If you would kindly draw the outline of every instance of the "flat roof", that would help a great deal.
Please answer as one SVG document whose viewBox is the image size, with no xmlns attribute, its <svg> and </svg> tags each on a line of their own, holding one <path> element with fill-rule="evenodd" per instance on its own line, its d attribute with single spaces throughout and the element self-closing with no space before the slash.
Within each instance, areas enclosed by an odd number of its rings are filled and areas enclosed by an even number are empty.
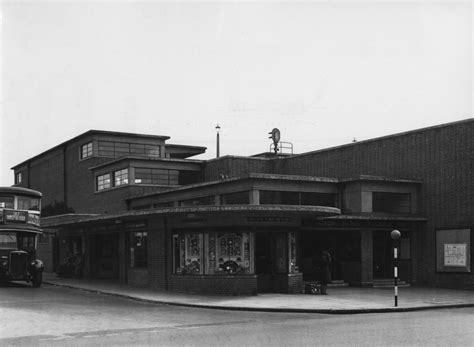
<svg viewBox="0 0 474 347">
<path fill-rule="evenodd" d="M 423 180 L 419 179 L 408 179 L 396 178 L 380 176 L 366 175 L 360 175 L 352 178 L 348 178 L 340 179 L 341 182 L 365 181 L 380 181 L 389 182 L 402 183 L 421 184 Z"/>
<path fill-rule="evenodd" d="M 105 167 L 122 161 L 131 160 L 135 160 L 155 162 L 169 162 L 182 163 L 201 164 L 204 162 L 203 160 L 191 159 L 164 158 L 150 158 L 134 156 L 125 156 L 115 159 L 114 159 L 93 167 L 90 167 L 89 170 L 95 170 L 99 168 Z"/>
<path fill-rule="evenodd" d="M 126 201 L 138 198 L 153 196 L 162 194 L 166 194 L 175 192 L 204 187 L 226 183 L 230 183 L 240 181 L 252 179 L 281 180 L 292 181 L 314 182 L 325 183 L 337 183 L 339 180 L 335 178 L 320 177 L 293 175 L 268 174 L 264 173 L 249 173 L 249 174 L 242 176 L 226 178 L 210 181 L 197 183 L 184 186 L 171 188 L 167 190 L 145 194 L 138 195 L 127 198 Z"/>
<path fill-rule="evenodd" d="M 173 207 L 157 208 L 142 210 L 134 210 L 111 214 L 93 215 L 81 215 L 77 217 L 73 214 L 54 216 L 42 218 L 41 223 L 42 228 L 58 227 L 65 225 L 91 223 L 96 222 L 122 219 L 129 218 L 144 217 L 152 215 L 175 214 L 200 213 L 220 213 L 229 212 L 234 213 L 257 212 L 262 212 L 266 213 L 271 212 L 287 212 L 294 213 L 298 215 L 305 214 L 310 214 L 315 216 L 324 217 L 341 214 L 340 209 L 332 207 L 318 206 L 283 205 L 217 205 L 213 206 L 203 206 Z"/>
<path fill-rule="evenodd" d="M 84 137 L 92 135 L 106 135 L 121 136 L 125 136 L 139 138 L 148 138 L 160 140 L 166 140 L 171 138 L 169 136 L 155 135 L 150 135 L 133 133 L 121 132 L 110 131 L 98 130 L 90 130 L 83 133 L 57 145 L 16 165 L 10 168 L 13 170 L 20 166 L 21 166 L 46 154 Z"/>
</svg>

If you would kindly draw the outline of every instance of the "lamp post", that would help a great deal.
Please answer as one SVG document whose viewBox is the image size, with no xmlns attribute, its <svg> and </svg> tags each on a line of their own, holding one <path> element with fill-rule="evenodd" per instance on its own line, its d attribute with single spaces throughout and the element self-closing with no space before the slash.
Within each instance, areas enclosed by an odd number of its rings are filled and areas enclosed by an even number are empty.
<svg viewBox="0 0 474 347">
<path fill-rule="evenodd" d="M 401 235 L 400 231 L 394 229 L 391 233 L 391 237 L 393 241 L 393 245 L 394 267 L 394 302 L 396 308 L 398 305 L 398 252 L 398 241 Z"/>
<path fill-rule="evenodd" d="M 218 123 L 215 128 L 217 133 L 216 136 L 216 156 L 217 158 L 220 157 L 220 140 L 219 133 L 221 128 Z"/>
</svg>

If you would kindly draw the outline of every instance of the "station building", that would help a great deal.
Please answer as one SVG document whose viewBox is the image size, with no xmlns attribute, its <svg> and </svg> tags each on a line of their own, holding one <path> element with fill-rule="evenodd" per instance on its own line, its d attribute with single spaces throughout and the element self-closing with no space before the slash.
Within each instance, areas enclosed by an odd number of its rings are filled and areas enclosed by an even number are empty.
<svg viewBox="0 0 474 347">
<path fill-rule="evenodd" d="M 91 130 L 13 167 L 16 185 L 41 191 L 44 196 L 42 226 L 46 233 L 40 241 L 40 253 L 49 271 L 55 271 L 68 251 L 84 255 L 84 276 L 90 278 L 112 278 L 128 284 L 178 292 L 237 294 L 252 294 L 268 292 L 300 293 L 304 282 L 314 279 L 314 255 L 321 250 L 329 250 L 333 259 L 331 272 L 334 279 L 355 286 L 373 286 L 393 277 L 392 230 L 401 230 L 399 269 L 399 278 L 409 284 L 474 289 L 472 270 L 472 233 L 474 221 L 474 180 L 473 176 L 474 140 L 474 119 L 461 121 L 300 154 L 274 155 L 267 153 L 249 157 L 225 156 L 209 160 L 197 160 L 191 158 L 205 152 L 205 147 L 166 144 L 169 137 Z"/>
</svg>

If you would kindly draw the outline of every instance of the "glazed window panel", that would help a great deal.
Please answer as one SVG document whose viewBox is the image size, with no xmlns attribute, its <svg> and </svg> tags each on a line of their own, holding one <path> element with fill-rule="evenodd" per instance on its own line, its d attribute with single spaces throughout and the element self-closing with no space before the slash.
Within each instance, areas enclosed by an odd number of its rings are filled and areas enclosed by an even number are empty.
<svg viewBox="0 0 474 347">
<path fill-rule="evenodd" d="M 134 183 L 139 184 L 151 184 L 152 182 L 152 173 L 151 169 L 143 168 L 135 168 L 135 179 Z"/>
<path fill-rule="evenodd" d="M 261 190 L 260 193 L 260 204 L 271 204 L 294 205 L 299 205 L 300 201 L 299 192 L 283 191 L 269 191 Z"/>
<path fill-rule="evenodd" d="M 169 170 L 165 169 L 152 169 L 151 175 L 152 181 L 153 184 L 166 185 L 170 184 L 169 183 Z"/>
<path fill-rule="evenodd" d="M 145 145 L 143 144 L 132 144 L 134 143 L 130 144 L 130 154 L 136 156 L 143 156 L 146 154 L 145 149 Z"/>
<path fill-rule="evenodd" d="M 40 199 L 36 198 L 32 198 L 19 196 L 17 199 L 17 209 L 24 210 L 32 210 L 39 211 L 40 209 Z"/>
<path fill-rule="evenodd" d="M 399 193 L 377 192 L 372 192 L 372 208 L 373 212 L 390 213 L 403 213 L 407 214 L 411 212 L 411 194 L 407 193 Z"/>
<path fill-rule="evenodd" d="M 92 156 L 93 154 L 93 143 L 91 142 L 88 143 L 81 146 L 81 159 L 85 159 Z"/>
<path fill-rule="evenodd" d="M 154 158 L 159 158 L 160 156 L 160 147 L 156 145 L 145 145 L 145 150 L 147 157 Z"/>
<path fill-rule="evenodd" d="M 123 169 L 114 172 L 114 186 L 119 186 L 128 184 L 128 169 Z"/>
<path fill-rule="evenodd" d="M 116 142 L 114 147 L 115 151 L 115 156 L 120 157 L 126 156 L 130 155 L 130 144 L 128 143 L 124 143 Z"/>
<path fill-rule="evenodd" d="M 18 236 L 18 246 L 20 250 L 23 250 L 29 252 L 34 251 L 36 247 L 36 237 L 35 235 L 31 235 L 23 234 L 20 233 Z"/>
<path fill-rule="evenodd" d="M 210 206 L 215 205 L 215 197 L 213 196 L 207 196 L 205 197 L 198 197 L 193 199 L 185 200 L 180 201 L 179 204 L 181 206 Z"/>
<path fill-rule="evenodd" d="M 248 191 L 244 191 L 242 192 L 238 192 L 226 194 L 221 195 L 221 201 L 222 205 L 237 205 L 235 204 L 242 205 L 248 205 L 249 203 L 249 193 Z"/>
<path fill-rule="evenodd" d="M 16 249 L 17 247 L 17 233 L 15 232 L 4 232 L 0 231 L 0 249 Z"/>
<path fill-rule="evenodd" d="M 97 177 L 96 183 L 97 187 L 97 191 L 99 191 L 110 188 L 111 187 L 111 183 L 110 174 L 106 174 L 98 176 Z"/>
<path fill-rule="evenodd" d="M 176 274 L 189 275 L 195 275 L 202 274 L 202 264 L 203 242 L 203 235 L 201 234 L 187 233 L 189 234 L 178 234 L 173 236 L 174 244 L 174 269 Z"/>
<path fill-rule="evenodd" d="M 208 260 L 207 274 L 214 274 L 230 275 L 234 274 L 253 274 L 251 248 L 251 237 L 249 233 L 209 233 L 208 238 Z"/>
<path fill-rule="evenodd" d="M 99 156 L 111 157 L 115 157 L 114 144 L 113 142 L 107 141 L 99 141 L 98 144 L 98 152 Z"/>
<path fill-rule="evenodd" d="M 134 232 L 130 233 L 130 268 L 140 268 L 147 267 L 148 263 L 147 258 L 148 255 L 147 248 L 148 241 L 147 232 L 142 231 L 138 232 Z"/>
<path fill-rule="evenodd" d="M 337 194 L 329 193 L 302 192 L 301 195 L 301 205 L 318 206 L 322 206 L 337 207 Z"/>
<path fill-rule="evenodd" d="M 144 184 L 167 185 L 177 185 L 179 180 L 179 171 L 177 170 L 162 169 L 140 168 L 135 168 L 135 184 Z"/>
<path fill-rule="evenodd" d="M 8 208 L 13 209 L 14 207 L 14 198 L 10 196 L 0 196 L 0 208 Z"/>
<path fill-rule="evenodd" d="M 19 184 L 22 183 L 22 174 L 21 172 L 17 172 L 15 175 L 15 184 Z"/>
</svg>

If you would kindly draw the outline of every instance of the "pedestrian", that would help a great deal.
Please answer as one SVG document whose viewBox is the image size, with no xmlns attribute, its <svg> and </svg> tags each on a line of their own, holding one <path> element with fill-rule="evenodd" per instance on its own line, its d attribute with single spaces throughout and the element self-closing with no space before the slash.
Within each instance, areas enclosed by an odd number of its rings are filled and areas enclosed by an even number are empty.
<svg viewBox="0 0 474 347">
<path fill-rule="evenodd" d="M 319 272 L 319 277 L 318 279 L 321 286 L 321 294 L 326 295 L 327 295 L 327 284 L 331 283 L 332 281 L 330 268 L 331 270 L 331 257 L 330 253 L 326 251 L 322 251 L 320 255 Z"/>
</svg>

